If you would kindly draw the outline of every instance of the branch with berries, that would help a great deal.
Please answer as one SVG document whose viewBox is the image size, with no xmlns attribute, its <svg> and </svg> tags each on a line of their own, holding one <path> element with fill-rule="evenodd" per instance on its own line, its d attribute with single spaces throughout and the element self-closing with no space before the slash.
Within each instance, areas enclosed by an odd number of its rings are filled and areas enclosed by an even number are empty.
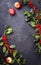
<svg viewBox="0 0 41 65">
<path fill-rule="evenodd" d="M 25 21 L 29 22 L 27 23 L 29 24 L 34 28 L 35 28 L 36 33 L 34 34 L 33 35 L 35 39 L 34 42 L 36 42 L 36 48 L 35 53 L 36 51 L 39 55 L 41 52 L 41 21 L 40 23 L 41 19 L 41 11 L 39 12 L 36 8 L 31 1 L 27 0 L 20 0 L 19 2 L 15 2 L 14 5 L 16 9 L 21 9 L 23 7 L 21 6 L 29 5 L 27 6 L 31 8 L 31 11 L 24 11 Z M 25 63 L 25 59 L 22 59 L 22 55 L 18 55 L 18 50 L 15 50 L 15 47 L 17 46 L 13 45 L 9 45 L 7 35 L 10 35 L 12 32 L 13 31 L 11 27 L 9 26 L 7 26 L 4 31 L 4 33 L 0 38 L 0 47 L 2 47 L 3 53 L 5 57 L 6 58 L 1 58 L 0 63 L 2 65 L 11 65 L 15 63 L 16 61 L 18 64 L 19 65 L 24 65 Z M 13 15 L 11 16 L 15 15 L 16 12 L 15 11 L 13 8 L 10 8 L 8 11 L 10 15 Z"/>
<path fill-rule="evenodd" d="M 10 35 L 13 31 L 11 27 L 9 26 L 7 26 L 4 31 L 4 33 L 0 38 L 0 47 L 2 47 L 2 50 L 4 51 L 2 51 L 4 55 L 4 58 L 1 58 L 0 63 L 2 65 L 10 65 L 11 63 L 11 65 L 15 63 L 16 61 L 18 64 L 19 65 L 24 65 L 25 63 L 25 59 L 22 60 L 22 55 L 18 55 L 18 50 L 15 50 L 15 47 L 17 46 L 13 45 L 9 45 L 7 35 Z"/>
<path fill-rule="evenodd" d="M 25 21 L 29 23 L 27 24 L 30 24 L 35 30 L 35 34 L 33 34 L 35 40 L 33 41 L 37 44 L 34 45 L 36 45 L 36 49 L 35 52 L 39 54 L 41 53 L 41 11 L 40 13 L 37 9 L 36 11 L 36 7 L 32 4 L 33 3 L 29 1 L 28 4 L 28 5 L 31 9 L 31 11 L 24 11 Z"/>
</svg>

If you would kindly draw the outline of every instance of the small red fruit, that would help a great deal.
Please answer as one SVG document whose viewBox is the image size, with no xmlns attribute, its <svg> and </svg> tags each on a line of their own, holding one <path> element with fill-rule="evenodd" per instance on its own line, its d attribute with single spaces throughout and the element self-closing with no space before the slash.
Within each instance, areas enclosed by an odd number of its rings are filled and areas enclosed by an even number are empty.
<svg viewBox="0 0 41 65">
<path fill-rule="evenodd" d="M 39 32 L 36 33 L 39 35 L 41 34 L 40 32 Z"/>
<path fill-rule="evenodd" d="M 4 43 L 4 45 L 8 50 L 10 47 L 8 43 Z"/>
<path fill-rule="evenodd" d="M 13 50 L 11 49 L 9 49 L 9 53 L 12 54 L 13 52 Z"/>
<path fill-rule="evenodd" d="M 31 4 L 30 7 L 31 8 L 34 6 Z"/>
<path fill-rule="evenodd" d="M 30 1 L 26 4 L 28 4 L 28 6 L 32 5 L 32 2 Z"/>
<path fill-rule="evenodd" d="M 36 19 L 40 20 L 40 16 L 37 16 Z"/>
<path fill-rule="evenodd" d="M 35 15 L 37 12 L 38 14 L 38 10 L 34 10 Z"/>
<path fill-rule="evenodd" d="M 39 40 L 39 44 L 41 44 L 41 40 Z"/>
<path fill-rule="evenodd" d="M 34 10 L 37 8 L 33 5 L 32 8 Z"/>
<path fill-rule="evenodd" d="M 36 28 L 39 28 L 40 26 L 40 24 L 36 24 Z"/>
<path fill-rule="evenodd" d="M 21 7 L 21 3 L 19 2 L 15 2 L 14 6 L 16 7 L 14 8 L 20 9 Z"/>
<path fill-rule="evenodd" d="M 10 13 L 8 14 L 15 15 L 15 10 L 12 8 L 10 8 L 8 12 Z"/>
<path fill-rule="evenodd" d="M 7 39 L 7 38 L 4 34 L 2 37 L 2 41 L 6 41 Z"/>
</svg>

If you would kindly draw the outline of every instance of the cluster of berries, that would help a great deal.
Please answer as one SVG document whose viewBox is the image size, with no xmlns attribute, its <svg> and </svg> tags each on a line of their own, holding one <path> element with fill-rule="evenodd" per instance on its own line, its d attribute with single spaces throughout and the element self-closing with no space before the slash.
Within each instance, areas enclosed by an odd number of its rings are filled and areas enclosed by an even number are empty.
<svg viewBox="0 0 41 65">
<path fill-rule="evenodd" d="M 9 44 L 8 44 L 6 35 L 3 35 L 2 38 L 3 46 L 8 50 L 10 54 L 13 54 L 13 50 L 11 49 Z M 11 63 L 12 62 L 12 58 L 10 57 L 8 57 L 5 59 L 6 63 Z"/>
</svg>

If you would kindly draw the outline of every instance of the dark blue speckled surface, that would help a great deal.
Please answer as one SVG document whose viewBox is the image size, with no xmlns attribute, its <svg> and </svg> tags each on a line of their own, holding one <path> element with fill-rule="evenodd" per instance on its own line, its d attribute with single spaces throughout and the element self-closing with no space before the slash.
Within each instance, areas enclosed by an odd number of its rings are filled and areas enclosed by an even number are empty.
<svg viewBox="0 0 41 65">
<path fill-rule="evenodd" d="M 24 17 L 23 13 L 24 9 L 28 10 L 29 12 L 30 8 L 27 6 L 24 7 L 20 10 L 18 10 L 14 8 L 14 6 L 13 6 L 15 1 L 19 1 L 17 0 L 0 0 L 0 37 L 3 33 L 4 27 L 6 25 L 11 25 L 11 26 L 13 29 L 14 33 L 11 35 L 7 37 L 10 37 L 11 43 L 8 44 L 15 44 L 16 45 L 16 49 L 18 49 L 20 54 L 22 54 L 24 59 L 25 57 L 27 61 L 26 64 L 27 65 L 41 65 L 41 55 L 38 55 L 33 52 L 35 48 L 32 35 L 34 33 L 34 29 L 28 25 L 28 23 L 24 21 Z M 8 13 L 8 9 L 11 8 L 12 6 L 16 11 L 16 15 L 14 16 L 9 15 Z M 33 0 L 34 3 L 39 10 L 40 5 L 36 2 L 39 0 Z M 1 49 L 0 47 L 0 56 L 2 56 Z M 14 29 L 15 29 L 15 30 L 14 31 Z M 11 37 L 12 37 L 12 38 L 11 39 Z M 29 59 L 28 60 L 28 58 L 29 58 Z M 13 65 L 14 65 L 14 64 L 13 63 Z"/>
</svg>

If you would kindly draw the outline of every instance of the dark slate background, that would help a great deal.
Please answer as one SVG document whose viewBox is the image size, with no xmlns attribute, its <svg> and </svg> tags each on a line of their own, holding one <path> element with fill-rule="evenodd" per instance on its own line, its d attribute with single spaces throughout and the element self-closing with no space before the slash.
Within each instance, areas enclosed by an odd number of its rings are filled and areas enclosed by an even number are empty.
<svg viewBox="0 0 41 65">
<path fill-rule="evenodd" d="M 13 6 L 15 1 L 19 1 L 17 0 L 0 0 L 0 37 L 3 33 L 5 24 L 6 25 L 11 25 L 11 26 L 13 29 L 14 33 L 8 36 L 9 38 L 10 36 L 10 42 L 9 40 L 10 44 L 9 42 L 10 46 L 11 44 L 15 44 L 16 45 L 16 49 L 18 49 L 20 54 L 24 55 L 23 56 L 23 58 L 25 58 L 27 60 L 26 65 L 41 65 L 41 55 L 38 55 L 33 52 L 35 50 L 35 46 L 33 40 L 32 34 L 34 33 L 34 29 L 27 24 L 29 23 L 25 22 L 24 18 L 25 20 L 23 13 L 24 10 L 26 9 L 28 11 L 31 9 L 27 6 L 24 7 L 20 10 L 15 9 L 15 7 Z M 10 8 L 12 7 L 16 10 L 16 15 L 14 16 L 9 15 L 8 10 Z M 34 3 L 38 9 L 40 8 L 40 4 L 37 3 L 38 0 L 33 0 Z M 2 56 L 3 58 L 3 55 L 1 51 L 2 51 L 0 47 L 0 58 Z M 40 2 L 41 2 L 41 1 L 40 0 Z"/>
</svg>

